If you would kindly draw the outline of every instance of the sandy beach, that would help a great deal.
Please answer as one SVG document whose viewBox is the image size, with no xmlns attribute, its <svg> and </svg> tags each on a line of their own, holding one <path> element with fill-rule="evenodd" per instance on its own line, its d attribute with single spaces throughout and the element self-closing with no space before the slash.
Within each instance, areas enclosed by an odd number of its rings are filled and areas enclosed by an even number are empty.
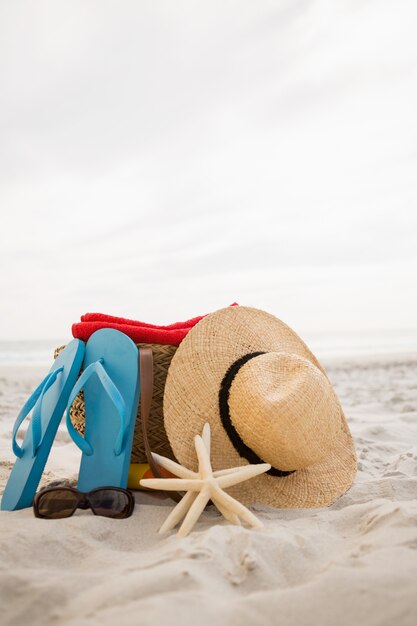
<svg viewBox="0 0 417 626">
<path fill-rule="evenodd" d="M 133 516 L 113 521 L 82 510 L 64 520 L 35 519 L 32 509 L 0 513 L 0 626 L 417 626 L 417 289 L 417 143 L 417 0 L 273 1 L 175 2 L 25 1 L 0 2 L 0 202 L 2 220 L 0 238 L 0 500 L 14 462 L 10 436 L 18 412 L 50 368 L 54 349 L 68 342 L 81 318 L 104 314 L 161 325 L 176 325 L 177 341 L 160 341 L 159 330 L 139 342 L 177 345 L 190 327 L 183 323 L 235 303 L 275 314 L 300 335 L 327 371 L 339 397 L 356 445 L 358 469 L 352 488 L 327 509 L 275 509 L 256 502 L 251 509 L 264 524 L 257 530 L 230 525 L 213 506 L 206 508 L 190 536 L 157 533 L 173 506 L 171 499 L 137 490 Z M 76 482 L 81 454 L 61 423 L 40 484 Z M 263 428 L 252 428 L 253 405 L 248 403 L 247 429 L 271 442 Z M 313 428 L 327 412 L 303 396 L 303 406 L 319 407 Z M 297 442 L 311 444 L 312 437 L 297 433 Z M 189 380 L 177 398 L 190 397 Z M 319 444 L 332 434 L 330 422 Z"/>
<path fill-rule="evenodd" d="M 324 364 L 338 392 L 356 442 L 358 457 L 358 475 L 352 488 L 327 510 L 277 510 L 256 504 L 253 509 L 265 525 L 260 531 L 230 526 L 212 507 L 205 512 L 192 535 L 180 540 L 173 534 L 158 536 L 157 531 L 172 505 L 167 501 L 137 491 L 134 515 L 126 520 L 114 521 L 92 516 L 90 512 L 80 512 L 68 520 L 50 521 L 35 519 L 31 509 L 0 514 L 1 570 L 0 594 L 3 626 L 64 624 L 73 625 L 153 625 L 159 623 L 187 626 L 193 624 L 307 625 L 313 623 L 347 625 L 353 624 L 415 626 L 417 616 L 417 354 L 343 360 L 333 359 Z M 0 428 L 1 490 L 5 485 L 13 459 L 10 447 L 11 428 L 18 409 L 43 372 L 38 367 L 2 367 L 0 374 Z M 79 455 L 62 424 L 42 482 L 76 477 Z"/>
</svg>

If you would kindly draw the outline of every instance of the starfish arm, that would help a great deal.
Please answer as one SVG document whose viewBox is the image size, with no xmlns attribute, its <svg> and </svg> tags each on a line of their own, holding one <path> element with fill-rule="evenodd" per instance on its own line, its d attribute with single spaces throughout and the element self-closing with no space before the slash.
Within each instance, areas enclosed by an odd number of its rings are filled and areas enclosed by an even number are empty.
<svg viewBox="0 0 417 626">
<path fill-rule="evenodd" d="M 212 476 L 212 469 L 209 455 L 202 439 L 198 434 L 194 439 L 195 447 L 197 455 L 199 467 L 199 473 L 202 478 L 207 478 Z"/>
<path fill-rule="evenodd" d="M 239 471 L 244 467 L 248 467 L 244 465 L 240 466 L 234 467 L 221 470 L 217 470 L 213 472 L 213 476 L 217 478 L 218 477 L 231 474 L 232 473 Z"/>
<path fill-rule="evenodd" d="M 204 509 L 207 503 L 210 498 L 210 492 L 208 488 L 204 488 L 199 494 L 191 506 L 178 532 L 178 536 L 184 537 L 191 531 Z"/>
<path fill-rule="evenodd" d="M 210 458 L 211 446 L 211 434 L 210 425 L 207 421 L 204 425 L 203 429 L 202 434 L 201 436 L 209 456 Z"/>
<path fill-rule="evenodd" d="M 198 474 L 184 467 L 172 460 L 168 458 L 162 456 L 152 452 L 152 455 L 157 464 L 178 477 L 187 479 L 198 478 Z"/>
<path fill-rule="evenodd" d="M 219 501 L 216 497 L 212 495 L 211 499 L 213 503 L 226 520 L 236 525 L 241 525 L 240 522 L 239 518 L 236 514 L 232 512 L 226 507 L 222 504 Z"/>
<path fill-rule="evenodd" d="M 250 465 L 242 467 L 239 471 L 234 472 L 228 475 L 224 475 L 220 477 L 216 481 L 220 488 L 227 488 L 254 477 L 267 471 L 271 468 L 271 464 L 260 464 L 258 465 Z"/>
<path fill-rule="evenodd" d="M 239 471 L 243 469 L 244 468 L 248 467 L 248 465 L 240 465 L 242 466 L 238 466 L 221 470 L 217 470 L 213 472 L 213 476 L 216 478 L 234 473 Z"/>
<path fill-rule="evenodd" d="M 198 495 L 197 492 L 189 491 L 185 495 L 180 501 L 174 508 L 168 516 L 161 527 L 158 532 L 163 533 L 173 529 L 182 519 Z"/>
<path fill-rule="evenodd" d="M 253 514 L 242 504 L 238 501 L 226 493 L 216 486 L 214 490 L 213 496 L 225 507 L 237 515 L 245 521 L 250 525 L 254 527 L 262 527 L 263 525 L 261 521 Z"/>
<path fill-rule="evenodd" d="M 203 481 L 199 480 L 167 478 L 168 479 L 151 478 L 153 479 L 142 479 L 139 484 L 144 487 L 152 489 L 173 491 L 177 490 L 182 491 L 199 491 L 203 485 Z"/>
</svg>

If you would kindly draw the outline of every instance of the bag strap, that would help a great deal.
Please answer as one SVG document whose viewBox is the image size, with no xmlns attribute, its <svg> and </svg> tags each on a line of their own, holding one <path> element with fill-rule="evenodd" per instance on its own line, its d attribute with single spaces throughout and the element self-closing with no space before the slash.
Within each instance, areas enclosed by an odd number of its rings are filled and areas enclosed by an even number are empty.
<svg viewBox="0 0 417 626">
<path fill-rule="evenodd" d="M 141 421 L 144 445 L 146 457 L 154 477 L 159 478 L 167 478 L 162 473 L 159 466 L 154 459 L 152 453 L 149 442 L 148 433 L 148 425 L 151 405 L 153 392 L 153 355 L 151 346 L 139 347 L 140 384 L 141 390 L 140 402 L 141 406 Z M 174 491 L 161 491 L 167 496 L 178 502 L 182 499 L 182 495 L 178 492 Z"/>
</svg>

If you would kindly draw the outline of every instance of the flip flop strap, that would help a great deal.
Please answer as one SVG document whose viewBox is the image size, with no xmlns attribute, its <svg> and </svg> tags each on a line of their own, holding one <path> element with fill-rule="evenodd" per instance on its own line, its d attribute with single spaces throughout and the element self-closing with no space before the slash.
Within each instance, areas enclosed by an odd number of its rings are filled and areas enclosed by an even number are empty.
<svg viewBox="0 0 417 626">
<path fill-rule="evenodd" d="M 73 388 L 68 401 L 66 413 L 66 423 L 68 431 L 75 444 L 88 456 L 93 455 L 93 447 L 87 439 L 79 434 L 71 422 L 70 411 L 72 405 L 75 399 L 92 375 L 97 375 L 105 391 L 115 407 L 120 419 L 120 428 L 114 444 L 114 452 L 116 456 L 119 456 L 123 450 L 126 442 L 126 406 L 123 398 L 120 392 L 103 366 L 103 358 L 88 365 L 81 375 Z"/>
<path fill-rule="evenodd" d="M 16 439 L 17 433 L 22 423 L 29 414 L 32 409 L 34 409 L 31 420 L 32 446 L 32 455 L 34 457 L 41 443 L 42 435 L 42 403 L 45 394 L 48 390 L 55 382 L 59 374 L 63 371 L 63 367 L 60 367 L 47 374 L 36 389 L 27 400 L 18 415 L 14 424 L 12 434 L 12 448 L 16 457 L 21 458 L 24 452 L 23 448 L 17 443 Z"/>
</svg>

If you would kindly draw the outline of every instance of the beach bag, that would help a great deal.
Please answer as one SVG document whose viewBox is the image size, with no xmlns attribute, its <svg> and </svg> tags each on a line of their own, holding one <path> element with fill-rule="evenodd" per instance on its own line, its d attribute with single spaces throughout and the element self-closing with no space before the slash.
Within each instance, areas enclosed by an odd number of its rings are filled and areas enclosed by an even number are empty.
<svg viewBox="0 0 417 626">
<path fill-rule="evenodd" d="M 188 333 L 206 315 L 201 315 L 182 322 L 178 322 L 165 326 L 159 326 L 135 320 L 98 313 L 87 313 L 82 315 L 80 321 L 72 324 L 72 332 L 74 337 L 87 342 L 92 333 L 102 328 L 113 328 L 124 333 L 132 339 L 138 348 L 151 348 L 154 365 L 150 365 L 152 358 L 148 362 L 153 374 L 153 386 L 147 395 L 152 397 L 150 402 L 146 401 L 143 405 L 145 409 L 142 416 L 142 392 L 140 398 L 135 426 L 131 458 L 131 464 L 149 464 L 152 468 L 154 464 L 150 451 L 175 460 L 164 426 L 163 407 L 164 392 L 169 366 L 177 348 Z M 83 393 L 82 390 L 74 401 L 70 411 L 70 420 L 79 434 L 84 435 L 85 423 L 85 411 Z M 55 350 L 55 358 L 59 353 L 65 346 L 61 346 Z M 146 436 L 143 437 L 142 422 L 146 424 Z M 237 306 L 236 302 L 229 306 Z"/>
</svg>

